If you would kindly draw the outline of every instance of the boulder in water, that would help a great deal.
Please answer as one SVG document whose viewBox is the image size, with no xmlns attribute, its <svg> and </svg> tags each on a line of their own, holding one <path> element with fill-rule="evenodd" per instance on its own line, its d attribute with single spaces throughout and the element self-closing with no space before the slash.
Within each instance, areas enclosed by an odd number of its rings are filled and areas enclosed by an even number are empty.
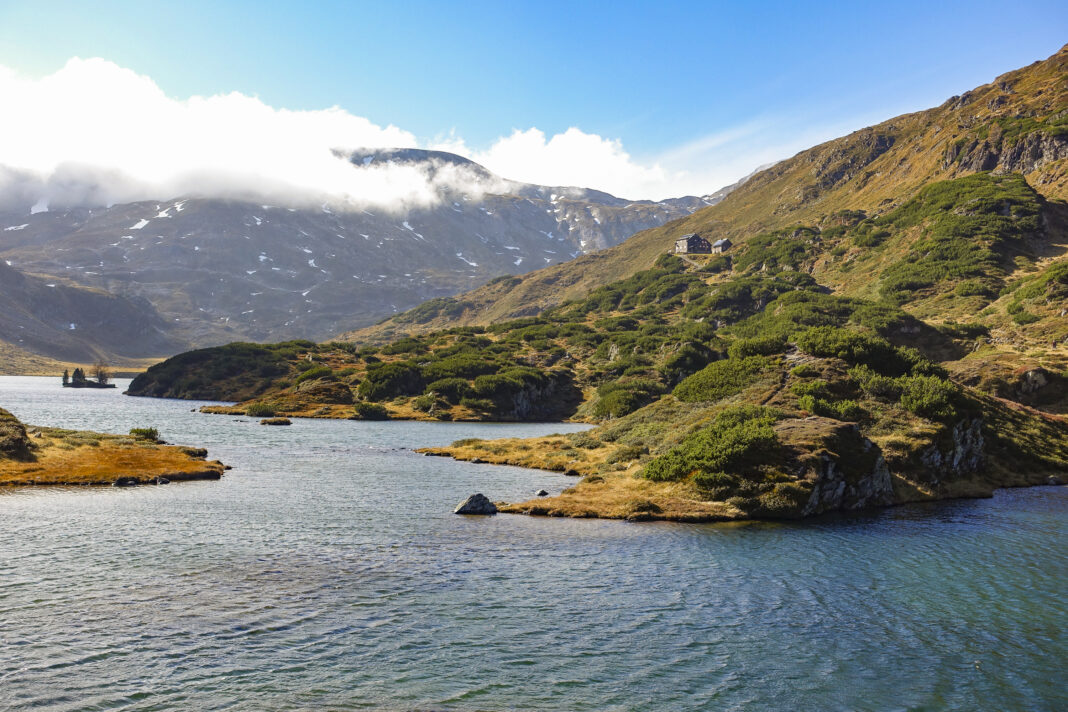
<svg viewBox="0 0 1068 712">
<path fill-rule="evenodd" d="M 497 508 L 491 501 L 482 494 L 478 493 L 472 495 L 458 505 L 454 512 L 457 514 L 482 515 L 492 515 L 497 513 Z"/>
</svg>

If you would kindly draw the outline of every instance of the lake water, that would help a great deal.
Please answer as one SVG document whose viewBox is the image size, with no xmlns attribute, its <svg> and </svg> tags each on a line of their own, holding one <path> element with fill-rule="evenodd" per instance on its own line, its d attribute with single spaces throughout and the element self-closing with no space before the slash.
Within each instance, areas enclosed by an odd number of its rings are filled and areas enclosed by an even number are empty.
<svg viewBox="0 0 1068 712">
<path fill-rule="evenodd" d="M 155 425 L 168 441 L 201 446 L 234 468 L 221 481 L 126 489 L 43 489 L 0 492 L 0 709 L 103 710 L 1066 710 L 1068 487 L 1003 490 L 992 499 L 948 502 L 790 524 L 688 525 L 450 514 L 458 500 L 478 490 L 495 499 L 527 498 L 540 487 L 557 492 L 573 481 L 558 474 L 421 457 L 405 448 L 448 443 L 458 438 L 531 435 L 579 429 L 561 424 L 513 425 L 295 420 L 291 428 L 267 428 L 252 420 L 190 412 L 198 403 L 124 397 L 117 391 L 63 390 L 56 379 L 1 378 L 0 403 L 28 423 L 119 432 Z"/>
</svg>

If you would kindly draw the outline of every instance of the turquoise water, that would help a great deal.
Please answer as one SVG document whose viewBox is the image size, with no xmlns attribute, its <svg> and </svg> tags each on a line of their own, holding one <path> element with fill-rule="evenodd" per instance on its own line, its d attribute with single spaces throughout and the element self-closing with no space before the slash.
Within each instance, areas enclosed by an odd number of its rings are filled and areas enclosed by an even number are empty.
<svg viewBox="0 0 1068 712">
<path fill-rule="evenodd" d="M 190 412 L 196 403 L 123 397 L 118 391 L 63 391 L 53 379 L 1 378 L 0 403 L 28 422 L 123 432 L 134 426 L 157 426 L 169 441 L 202 446 L 234 468 L 222 481 L 127 489 L 18 490 L 0 495 L 0 709 L 111 710 L 1049 710 L 1068 708 L 1062 668 L 1068 652 L 1064 590 L 1068 574 L 1068 487 L 1000 491 L 993 499 L 948 502 L 791 524 L 685 525 L 496 516 L 470 519 L 449 513 L 458 500 L 478 490 L 495 499 L 527 498 L 540 487 L 557 492 L 573 481 L 558 474 L 421 457 L 404 448 L 475 436 L 531 435 L 572 430 L 577 426 L 298 421 L 290 428 L 267 428 L 249 420 Z"/>
</svg>

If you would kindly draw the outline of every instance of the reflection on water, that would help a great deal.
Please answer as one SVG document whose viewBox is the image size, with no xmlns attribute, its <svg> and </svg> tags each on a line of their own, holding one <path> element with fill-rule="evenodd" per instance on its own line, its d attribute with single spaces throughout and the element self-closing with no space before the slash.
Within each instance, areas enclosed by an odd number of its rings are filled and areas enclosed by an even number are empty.
<svg viewBox="0 0 1068 712">
<path fill-rule="evenodd" d="M 577 426 L 296 421 L 290 428 L 264 428 L 251 420 L 189 412 L 198 404 L 123 397 L 116 391 L 63 391 L 48 379 L 0 378 L 0 403 L 28 422 L 122 432 L 153 424 L 172 442 L 200 445 L 235 468 L 221 481 L 129 489 L 21 490 L 0 495 L 0 708 L 76 710 L 442 709 L 446 710 L 1063 709 L 1061 662 L 1068 651 L 1061 591 L 1068 574 L 1065 540 L 1068 487 L 1002 491 L 995 498 L 905 507 L 794 524 L 697 525 L 645 524 L 506 516 L 467 518 L 449 514 L 456 502 L 476 490 L 498 499 L 527 498 L 540 487 L 557 492 L 572 481 L 559 474 L 420 457 L 405 448 L 469 437 L 520 436 L 574 430 Z"/>
</svg>

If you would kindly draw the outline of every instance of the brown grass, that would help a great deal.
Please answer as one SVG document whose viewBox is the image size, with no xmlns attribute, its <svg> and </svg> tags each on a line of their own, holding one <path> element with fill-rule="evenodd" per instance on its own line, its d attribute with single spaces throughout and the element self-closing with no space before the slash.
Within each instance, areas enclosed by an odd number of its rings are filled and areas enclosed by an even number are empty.
<svg viewBox="0 0 1068 712">
<path fill-rule="evenodd" d="M 224 469 L 221 462 L 204 460 L 203 450 L 149 443 L 122 436 L 48 428 L 30 429 L 31 458 L 26 460 L 0 459 L 0 486 L 51 485 L 110 485 L 120 478 L 131 478 L 146 485 L 161 476 L 173 481 L 220 478 Z"/>
<path fill-rule="evenodd" d="M 747 518 L 743 512 L 723 502 L 704 501 L 697 499 L 692 486 L 682 483 L 657 483 L 635 477 L 631 471 L 589 477 L 555 497 L 534 499 L 518 503 L 498 504 L 499 511 L 540 516 L 623 519 L 633 521 L 651 521 L 706 522 L 738 520 Z"/>
</svg>

